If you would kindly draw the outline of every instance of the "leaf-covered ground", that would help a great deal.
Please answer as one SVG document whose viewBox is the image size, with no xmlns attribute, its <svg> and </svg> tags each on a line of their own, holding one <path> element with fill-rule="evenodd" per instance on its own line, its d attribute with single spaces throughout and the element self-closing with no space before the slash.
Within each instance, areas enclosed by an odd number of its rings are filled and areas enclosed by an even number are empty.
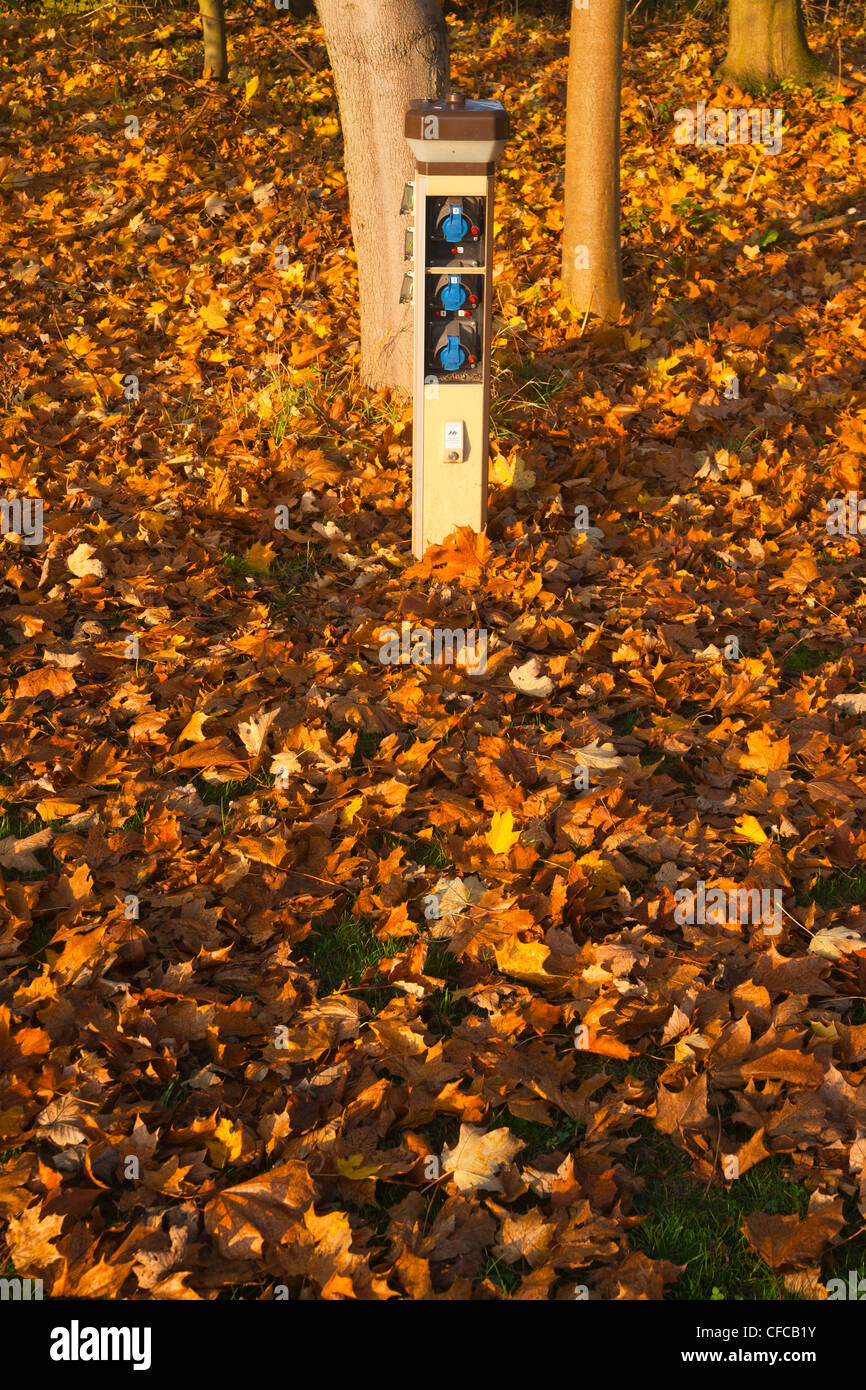
<svg viewBox="0 0 866 1390">
<path fill-rule="evenodd" d="M 514 125 L 499 181 L 493 480 L 488 537 L 459 536 L 415 564 L 409 555 L 410 409 L 358 391 L 356 290 L 336 106 L 319 30 L 261 9 L 231 26 L 232 85 L 219 93 L 200 80 L 200 33 L 193 17 L 110 10 L 8 21 L 0 96 L 2 251 L 2 492 L 44 501 L 44 540 L 2 539 L 0 994 L 2 1263 L 60 1296 L 430 1299 L 824 1296 L 824 1280 L 866 1261 L 866 828 L 864 576 L 860 536 L 828 534 L 826 500 L 859 488 L 866 447 L 863 223 L 798 235 L 791 227 L 864 208 L 863 33 L 829 23 L 812 41 L 844 64 L 843 89 L 744 96 L 713 81 L 724 35 L 695 20 L 634 30 L 624 66 L 623 192 L 628 318 L 610 330 L 585 326 L 557 302 L 567 41 L 560 21 L 453 22 L 455 84 L 506 103 Z M 676 146 L 673 110 L 697 101 L 783 107 L 783 153 Z M 489 633 L 487 671 L 379 663 L 381 631 L 404 622 Z M 674 892 L 697 884 L 782 890 L 781 932 L 744 922 L 679 924 Z"/>
</svg>

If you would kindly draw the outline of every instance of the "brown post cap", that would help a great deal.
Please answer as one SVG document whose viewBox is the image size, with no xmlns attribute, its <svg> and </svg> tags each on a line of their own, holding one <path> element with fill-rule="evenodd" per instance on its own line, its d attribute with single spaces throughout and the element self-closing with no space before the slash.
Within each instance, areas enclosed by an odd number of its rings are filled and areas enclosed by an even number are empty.
<svg viewBox="0 0 866 1390">
<path fill-rule="evenodd" d="M 404 135 L 411 140 L 429 139 L 429 126 L 425 128 L 425 119 L 436 116 L 438 123 L 438 139 L 443 142 L 466 141 L 504 142 L 509 136 L 509 121 L 507 113 L 501 102 L 469 99 L 453 92 L 444 98 L 412 100 L 405 116 Z"/>
</svg>

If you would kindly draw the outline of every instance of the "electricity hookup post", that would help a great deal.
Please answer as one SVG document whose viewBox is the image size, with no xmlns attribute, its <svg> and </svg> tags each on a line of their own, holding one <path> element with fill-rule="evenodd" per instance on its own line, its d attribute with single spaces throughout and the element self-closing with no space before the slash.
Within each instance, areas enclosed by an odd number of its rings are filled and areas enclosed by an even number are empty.
<svg viewBox="0 0 866 1390">
<path fill-rule="evenodd" d="M 416 160 L 415 180 L 406 186 L 401 212 L 414 213 L 414 225 L 406 229 L 405 255 L 414 267 L 404 278 L 401 300 L 414 299 L 414 376 L 412 538 L 414 556 L 420 559 L 429 543 L 440 543 L 456 526 L 467 525 L 480 533 L 487 523 L 494 182 L 495 166 L 509 135 L 508 115 L 500 102 L 472 100 L 455 93 L 441 99 L 412 101 L 405 117 L 405 135 Z"/>
</svg>

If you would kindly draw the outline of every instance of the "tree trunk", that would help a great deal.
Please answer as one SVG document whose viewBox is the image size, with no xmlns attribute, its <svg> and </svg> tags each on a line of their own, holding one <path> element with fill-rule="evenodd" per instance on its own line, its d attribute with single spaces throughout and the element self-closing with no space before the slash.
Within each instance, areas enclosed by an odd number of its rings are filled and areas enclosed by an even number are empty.
<svg viewBox="0 0 866 1390">
<path fill-rule="evenodd" d="M 413 160 L 403 132 L 405 111 L 411 99 L 441 96 L 447 89 L 449 70 L 445 25 L 440 0 L 317 0 L 339 104 L 352 229 L 358 265 L 361 332 L 361 371 L 363 383 L 374 388 L 389 386 L 410 391 L 412 379 L 413 314 L 411 304 L 399 304 L 402 278 L 408 267 L 404 262 L 404 236 L 408 219 L 400 217 L 402 187 L 413 176 Z"/>
<path fill-rule="evenodd" d="M 716 74 L 743 88 L 763 83 L 774 85 L 785 79 L 808 84 L 822 71 L 822 65 L 809 48 L 805 33 L 800 0 L 729 0 L 729 39 L 727 55 Z"/>
<path fill-rule="evenodd" d="M 204 46 L 204 70 L 206 75 L 209 71 L 214 80 L 221 82 L 227 81 L 228 69 L 224 0 L 198 0 L 202 22 Z"/>
<path fill-rule="evenodd" d="M 580 311 L 612 322 L 619 317 L 624 301 L 620 244 L 620 101 L 625 0 L 590 0 L 586 8 L 572 8 L 568 70 L 562 280 L 563 295 Z"/>
</svg>

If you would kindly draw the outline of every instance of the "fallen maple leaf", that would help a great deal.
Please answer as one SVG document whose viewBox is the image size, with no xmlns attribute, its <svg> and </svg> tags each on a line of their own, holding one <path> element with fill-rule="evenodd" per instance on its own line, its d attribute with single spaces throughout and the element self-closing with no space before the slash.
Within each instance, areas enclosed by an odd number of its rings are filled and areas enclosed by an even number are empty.
<svg viewBox="0 0 866 1390">
<path fill-rule="evenodd" d="M 45 821 L 56 820 L 61 820 L 78 812 L 81 804 L 77 801 L 69 801 L 62 797 L 47 797 L 36 803 L 37 814 Z"/>
<path fill-rule="evenodd" d="M 261 754 L 270 727 L 279 714 L 279 708 L 275 707 L 269 710 L 262 711 L 254 716 L 248 721 L 241 721 L 238 725 L 238 734 L 251 757 L 258 758 Z"/>
<path fill-rule="evenodd" d="M 365 799 L 360 795 L 353 798 L 341 808 L 339 815 L 340 823 L 344 825 L 351 825 L 362 807 Z"/>
<path fill-rule="evenodd" d="M 829 1042 L 834 1044 L 840 1040 L 840 1036 L 835 1023 L 826 1024 L 819 1020 L 810 1020 L 810 1027 L 817 1038 L 821 1041 Z"/>
<path fill-rule="evenodd" d="M 224 330 L 228 328 L 228 322 L 219 308 L 216 305 L 208 304 L 201 307 L 198 312 L 198 316 L 205 324 L 208 328 L 215 331 Z"/>
<path fill-rule="evenodd" d="M 807 554 L 797 555 L 780 578 L 770 584 L 770 589 L 783 588 L 798 593 L 804 592 L 815 580 L 818 576 L 818 569 L 814 558 Z"/>
<path fill-rule="evenodd" d="M 39 1137 L 44 1138 L 60 1148 L 76 1145 L 84 1141 L 87 1136 L 80 1123 L 81 1115 L 79 1102 L 72 1095 L 63 1095 L 50 1103 L 37 1115 L 35 1123 L 39 1131 Z"/>
<path fill-rule="evenodd" d="M 523 694 L 541 697 L 546 697 L 551 693 L 553 686 L 551 679 L 545 675 L 539 675 L 539 660 L 536 656 L 526 661 L 523 665 L 514 667 L 509 671 L 509 678 L 514 686 Z"/>
<path fill-rule="evenodd" d="M 242 557 L 249 569 L 257 573 L 268 574 L 272 563 L 276 556 L 273 542 L 269 541 L 265 543 L 256 542 L 245 551 Z"/>
<path fill-rule="evenodd" d="M 298 1225 L 304 1211 L 312 1207 L 315 1191 L 313 1181 L 304 1162 L 292 1159 L 244 1183 L 225 1189 L 209 1203 L 204 1212 L 206 1229 L 214 1236 L 223 1255 L 231 1259 L 242 1259 L 260 1255 L 264 1241 L 277 1245 L 293 1227 Z"/>
<path fill-rule="evenodd" d="M 707 1108 L 707 1076 L 705 1072 L 691 1078 L 680 1091 L 672 1091 L 658 1084 L 656 1126 L 663 1134 L 675 1134 L 687 1130 L 703 1128 L 711 1121 Z"/>
<path fill-rule="evenodd" d="M 622 880 L 614 865 L 598 851 L 592 851 L 579 857 L 577 862 L 583 872 L 589 879 L 594 889 L 600 889 L 606 892 L 617 892 L 622 884 Z"/>
<path fill-rule="evenodd" d="M 71 672 L 54 665 L 47 665 L 25 674 L 16 682 L 15 693 L 16 698 L 25 698 L 34 699 L 46 691 L 58 699 L 72 692 L 76 687 L 75 677 Z"/>
<path fill-rule="evenodd" d="M 475 875 L 469 875 L 462 879 L 458 877 L 452 878 L 441 876 L 430 893 L 425 898 L 425 904 L 432 906 L 428 901 L 430 897 L 435 897 L 438 908 L 438 916 L 442 918 L 459 915 L 467 911 L 469 907 L 479 902 L 487 890 L 487 886 Z"/>
<path fill-rule="evenodd" d="M 222 1168 L 235 1161 L 241 1154 L 243 1147 L 243 1134 L 241 1125 L 236 1126 L 227 1118 L 223 1118 L 217 1123 L 213 1136 L 208 1137 L 205 1142 L 209 1158 L 215 1167 Z"/>
<path fill-rule="evenodd" d="M 527 467 L 524 460 L 518 453 L 507 458 L 497 454 L 491 459 L 490 478 L 493 483 L 508 487 L 512 487 L 518 491 L 528 491 L 535 485 L 536 479 L 535 473 Z"/>
<path fill-rule="evenodd" d="M 831 960 L 839 959 L 856 951 L 866 950 L 866 939 L 858 932 L 848 926 L 841 925 L 833 927 L 824 928 L 815 933 L 809 944 L 809 952 Z"/>
<path fill-rule="evenodd" d="M 138 516 L 140 532 L 149 533 L 159 537 L 162 531 L 170 527 L 172 518 L 164 513 L 151 510 L 143 510 Z"/>
<path fill-rule="evenodd" d="M 352 1181 L 362 1181 L 378 1175 L 382 1170 L 382 1164 L 365 1164 L 363 1153 L 351 1154 L 346 1158 L 336 1158 L 335 1165 L 341 1176 Z"/>
<path fill-rule="evenodd" d="M 739 838 L 743 838 L 755 844 L 762 844 L 767 842 L 768 838 L 755 817 L 749 814 L 745 814 L 737 819 L 734 826 L 734 832 Z"/>
<path fill-rule="evenodd" d="M 524 1142 L 515 1138 L 506 1127 L 487 1132 L 476 1125 L 461 1124 L 458 1140 L 454 1148 L 445 1147 L 442 1154 L 442 1170 L 452 1174 L 455 1185 L 461 1192 L 478 1190 L 503 1191 L 503 1187 L 496 1174 L 511 1164 L 515 1156 L 524 1146 Z"/>
<path fill-rule="evenodd" d="M 491 827 L 485 836 L 486 842 L 495 854 L 507 854 L 520 838 L 520 831 L 513 830 L 514 816 L 508 808 L 505 812 L 497 812 L 493 814 Z"/>
<path fill-rule="evenodd" d="M 616 749 L 612 743 L 600 743 L 596 740 L 574 752 L 574 763 L 591 769 L 612 771 L 626 768 L 627 760 L 616 753 Z"/>
<path fill-rule="evenodd" d="M 205 742 L 206 736 L 203 731 L 203 725 L 211 716 L 204 711 L 198 710 L 192 714 L 178 737 L 178 743 L 188 742 Z"/>
<path fill-rule="evenodd" d="M 505 944 L 495 947 L 495 956 L 497 968 L 504 973 L 525 981 L 537 983 L 551 982 L 552 977 L 546 973 L 544 967 L 551 954 L 549 948 L 542 942 L 525 943 L 515 939 L 509 939 Z"/>
<path fill-rule="evenodd" d="M 55 834 L 51 828 L 47 827 L 27 837 L 17 838 L 10 836 L 0 840 L 0 867 L 23 872 L 44 872 L 43 867 L 34 856 L 34 851 L 47 848 L 53 840 Z"/>
<path fill-rule="evenodd" d="M 93 577 L 98 578 L 104 577 L 106 573 L 105 566 L 97 559 L 91 559 L 95 552 L 93 546 L 82 542 L 70 555 L 67 559 L 67 566 L 74 575 L 79 578 Z"/>
<path fill-rule="evenodd" d="M 802 1220 L 796 1215 L 782 1215 L 763 1212 L 754 1212 L 743 1220 L 742 1229 L 749 1243 L 761 1259 L 773 1269 L 787 1268 L 807 1264 L 816 1260 L 830 1240 L 837 1235 L 844 1225 L 841 1198 L 836 1198 Z"/>
</svg>

